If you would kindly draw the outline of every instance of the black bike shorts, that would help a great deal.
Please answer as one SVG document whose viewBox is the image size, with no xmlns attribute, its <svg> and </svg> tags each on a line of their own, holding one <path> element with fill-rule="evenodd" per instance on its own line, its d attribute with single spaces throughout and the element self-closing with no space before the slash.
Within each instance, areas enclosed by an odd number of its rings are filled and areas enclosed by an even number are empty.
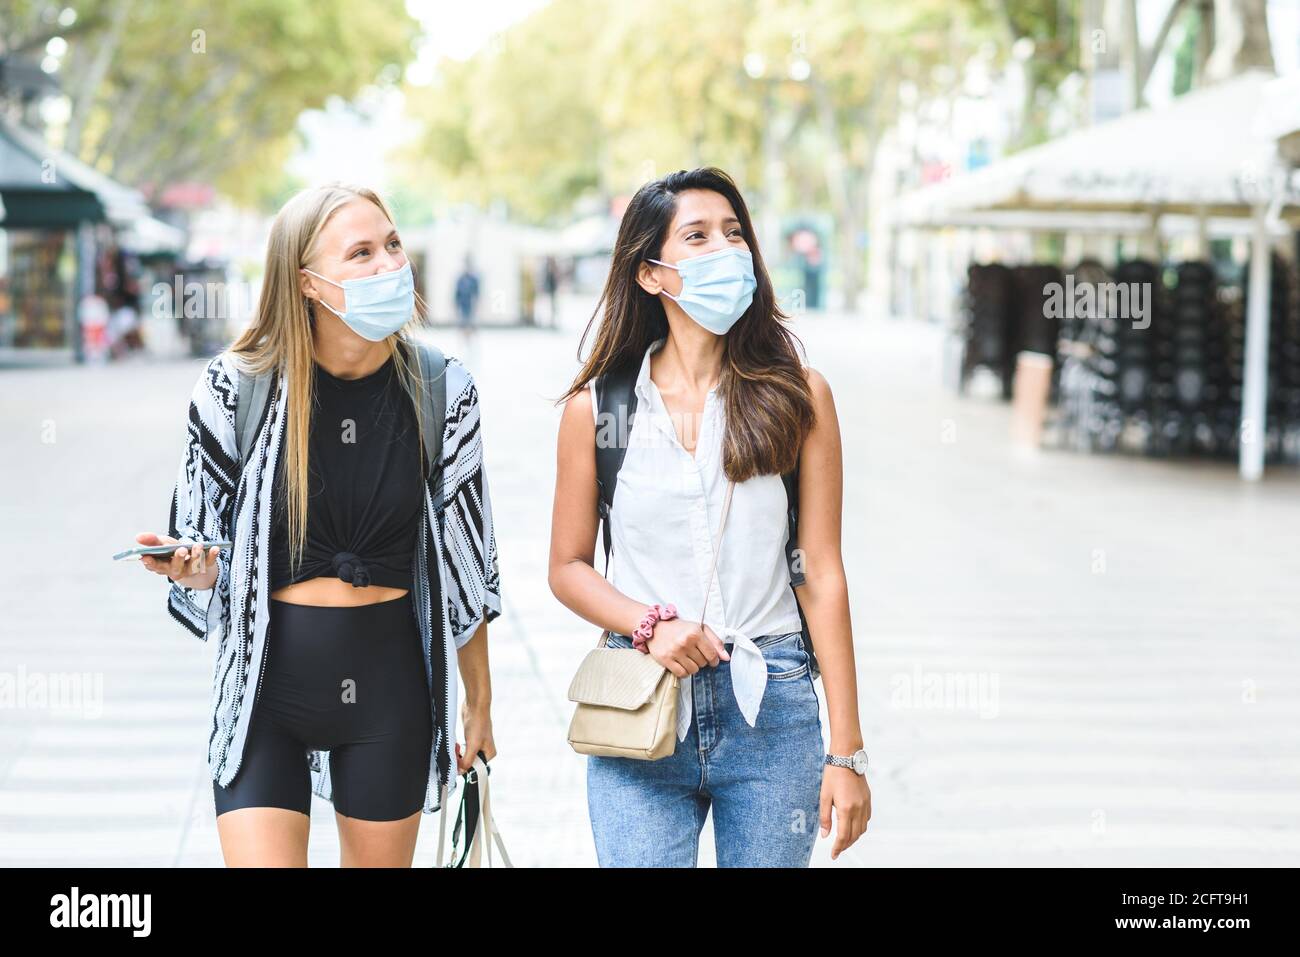
<svg viewBox="0 0 1300 957">
<path fill-rule="evenodd" d="M 410 592 L 398 599 L 352 607 L 308 606 L 270 599 L 267 658 L 239 770 L 228 788 L 213 782 L 216 814 L 243 807 L 280 807 L 309 814 L 312 793 L 307 751 L 328 750 L 334 809 L 346 817 L 375 821 L 403 820 L 423 808 L 430 767 L 432 727 L 431 705 L 419 632 Z"/>
</svg>

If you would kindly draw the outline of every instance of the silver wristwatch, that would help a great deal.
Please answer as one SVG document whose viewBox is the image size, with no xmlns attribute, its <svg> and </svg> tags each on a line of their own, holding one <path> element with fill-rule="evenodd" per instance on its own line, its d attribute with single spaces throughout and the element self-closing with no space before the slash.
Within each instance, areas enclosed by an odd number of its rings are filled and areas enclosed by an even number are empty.
<svg viewBox="0 0 1300 957">
<path fill-rule="evenodd" d="M 835 755 L 827 753 L 825 757 L 825 764 L 849 768 L 859 775 L 864 775 L 868 765 L 867 754 L 864 749 L 860 749 L 850 756 Z"/>
</svg>

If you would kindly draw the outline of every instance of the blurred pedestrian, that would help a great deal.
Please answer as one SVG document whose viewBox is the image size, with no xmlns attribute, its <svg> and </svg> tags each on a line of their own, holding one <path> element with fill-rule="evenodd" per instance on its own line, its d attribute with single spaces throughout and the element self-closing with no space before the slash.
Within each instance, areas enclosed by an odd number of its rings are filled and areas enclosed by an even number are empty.
<svg viewBox="0 0 1300 957">
<path fill-rule="evenodd" d="M 459 328 L 467 335 L 473 333 L 480 290 L 480 280 L 471 258 L 468 254 L 465 259 L 463 268 L 456 281 L 454 295 Z"/>
<path fill-rule="evenodd" d="M 107 360 L 110 354 L 109 328 L 110 324 L 110 310 L 107 302 L 102 296 L 95 293 L 89 293 L 79 300 L 77 310 L 78 325 L 82 339 L 82 347 L 84 359 L 87 363 L 101 363 Z"/>
<path fill-rule="evenodd" d="M 133 298 L 120 291 L 114 291 L 109 297 L 112 307 L 109 317 L 107 334 L 110 352 L 113 359 L 121 359 L 129 354 L 143 349 L 143 338 L 140 331 L 140 317 Z"/>
<path fill-rule="evenodd" d="M 457 278 L 454 291 L 458 327 L 460 331 L 462 350 L 466 361 L 472 365 L 477 365 L 479 360 L 477 342 L 474 334 L 476 326 L 478 301 L 480 294 L 480 279 L 470 255 L 467 254 L 461 274 Z"/>
<path fill-rule="evenodd" d="M 545 257 L 543 268 L 543 290 L 549 301 L 549 320 L 551 328 L 558 328 L 559 323 L 558 316 L 558 299 L 559 271 L 555 257 L 549 255 Z"/>
</svg>

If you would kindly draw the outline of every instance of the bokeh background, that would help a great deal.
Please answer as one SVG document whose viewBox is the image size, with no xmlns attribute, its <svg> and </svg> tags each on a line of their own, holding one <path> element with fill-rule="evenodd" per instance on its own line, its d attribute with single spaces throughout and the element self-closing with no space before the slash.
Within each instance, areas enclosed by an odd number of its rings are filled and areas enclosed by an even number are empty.
<svg viewBox="0 0 1300 957">
<path fill-rule="evenodd" d="M 671 170 L 714 164 L 732 173 L 748 200 L 783 308 L 834 392 L 845 446 L 845 535 L 862 719 L 875 806 L 869 833 L 835 863 L 819 841 L 817 866 L 1295 864 L 1300 858 L 1300 596 L 1300 278 L 1300 0 L 729 0 L 448 2 L 9 0 L 0 9 L 0 857 L 0 864 L 221 864 L 203 752 L 212 649 L 176 629 L 157 578 L 108 558 L 144 530 L 162 531 L 185 438 L 185 402 L 200 367 L 247 323 L 257 298 L 270 217 L 296 189 L 337 178 L 376 187 L 390 200 L 439 344 L 466 362 L 479 382 L 506 611 L 491 630 L 496 738 L 494 810 L 516 864 L 593 865 L 583 762 L 566 744 L 568 678 L 597 634 L 550 596 L 546 567 L 559 395 L 577 368 L 578 337 L 596 305 L 620 215 L 637 186 Z M 315 800 L 311 863 L 338 862 L 329 804 Z M 426 820 L 416 863 L 432 863 L 436 822 Z"/>
</svg>

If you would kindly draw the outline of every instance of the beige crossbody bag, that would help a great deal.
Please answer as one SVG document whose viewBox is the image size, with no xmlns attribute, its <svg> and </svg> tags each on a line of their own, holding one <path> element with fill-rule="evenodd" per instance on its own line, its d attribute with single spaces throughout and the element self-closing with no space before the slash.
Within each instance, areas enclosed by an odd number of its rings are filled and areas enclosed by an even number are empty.
<svg viewBox="0 0 1300 957">
<path fill-rule="evenodd" d="M 610 631 L 604 630 L 596 647 L 585 656 L 568 689 L 568 699 L 578 703 L 568 730 L 568 741 L 577 753 L 654 760 L 673 754 L 675 746 L 679 678 L 650 655 L 633 648 L 606 648 Z M 719 550 L 735 484 L 729 482 L 723 508 L 701 620 L 703 622 L 715 574 Z"/>
</svg>

